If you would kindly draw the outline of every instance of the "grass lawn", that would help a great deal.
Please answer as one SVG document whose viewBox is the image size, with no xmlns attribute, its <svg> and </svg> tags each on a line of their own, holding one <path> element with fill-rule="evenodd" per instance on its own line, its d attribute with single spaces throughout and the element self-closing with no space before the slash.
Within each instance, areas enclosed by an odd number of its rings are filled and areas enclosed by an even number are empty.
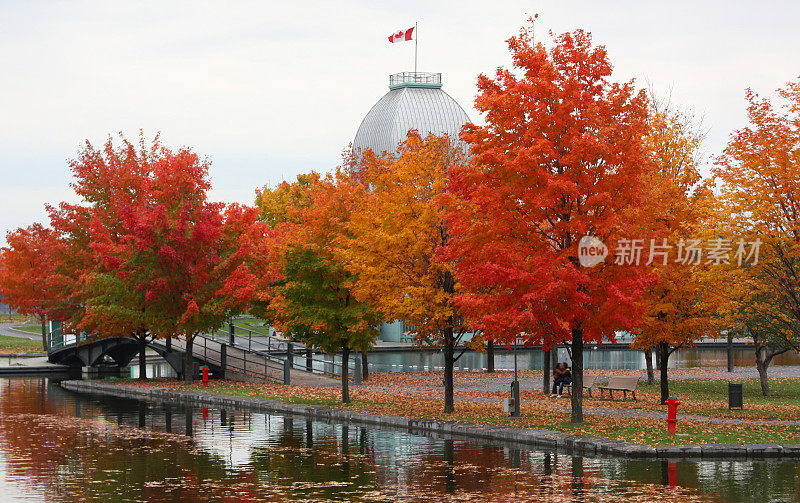
<svg viewBox="0 0 800 503">
<path fill-rule="evenodd" d="M 6 336 L 0 335 L 0 352 L 9 353 L 39 352 L 43 352 L 42 347 L 42 342 L 37 340 L 31 340 L 23 338 Z"/>
<path fill-rule="evenodd" d="M 669 384 L 670 395 L 675 396 L 682 402 L 678 409 L 680 413 L 720 417 L 760 420 L 800 420 L 800 378 L 770 378 L 771 397 L 762 396 L 759 378 L 749 378 L 747 379 L 694 379 L 672 380 Z M 640 384 L 640 401 L 636 404 L 625 403 L 624 408 L 665 409 L 659 404 L 660 394 L 659 382 L 654 385 Z M 728 410 L 728 382 L 743 383 L 744 410 Z"/>
<path fill-rule="evenodd" d="M 26 332 L 40 335 L 42 329 L 40 324 L 31 324 L 18 326 L 13 327 L 14 329 L 24 331 Z"/>
<path fill-rule="evenodd" d="M 210 382 L 209 388 L 200 386 L 202 390 L 230 396 L 261 398 L 282 401 L 290 403 L 308 405 L 315 405 L 331 407 L 339 407 L 343 405 L 340 399 L 329 397 L 284 396 L 279 393 L 270 395 L 260 389 L 246 386 L 244 387 L 237 385 L 240 383 L 229 383 L 224 381 Z M 197 387 L 198 385 L 192 385 Z"/>
<path fill-rule="evenodd" d="M 675 380 L 668 382 L 671 395 L 689 396 L 700 399 L 708 399 L 727 402 L 728 398 L 728 382 L 742 383 L 745 404 L 776 404 L 800 406 L 800 378 L 773 378 L 769 380 L 771 396 L 767 397 L 763 396 L 759 379 L 755 378 L 735 379 L 730 380 L 718 379 L 693 379 Z M 660 390 L 659 383 L 655 383 L 654 390 Z"/>
<path fill-rule="evenodd" d="M 250 332 L 255 335 L 255 334 L 268 335 L 269 328 L 265 326 L 266 320 L 253 317 L 235 319 L 233 322 L 235 335 L 246 336 Z M 226 336 L 229 332 L 229 328 L 226 322 L 221 328 L 217 330 L 216 335 L 221 336 Z"/>
</svg>

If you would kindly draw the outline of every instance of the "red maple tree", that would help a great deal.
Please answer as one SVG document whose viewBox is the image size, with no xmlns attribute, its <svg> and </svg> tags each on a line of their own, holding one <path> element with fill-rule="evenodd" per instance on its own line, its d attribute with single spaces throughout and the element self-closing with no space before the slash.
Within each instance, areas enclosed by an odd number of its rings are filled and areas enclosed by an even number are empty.
<svg viewBox="0 0 800 503">
<path fill-rule="evenodd" d="M 525 343 L 550 345 L 569 341 L 573 369 L 572 422 L 582 422 L 583 346 L 588 341 L 600 343 L 605 338 L 614 339 L 615 330 L 630 329 L 640 324 L 642 310 L 637 301 L 648 278 L 640 266 L 614 264 L 613 254 L 620 240 L 642 238 L 645 228 L 635 207 L 643 200 L 643 176 L 650 164 L 642 140 L 647 131 L 647 100 L 644 92 L 634 90 L 633 83 L 611 83 L 611 66 L 604 46 L 592 46 L 591 35 L 581 30 L 560 35 L 549 50 L 533 40 L 530 26 L 508 41 L 515 70 L 499 68 L 494 79 L 480 75 L 476 109 L 486 114 L 486 126 L 467 124 L 461 137 L 471 144 L 472 162 L 451 172 L 453 246 L 448 249 L 460 256 L 457 267 L 461 290 L 458 302 L 488 338 L 507 344 L 521 336 Z M 580 266 L 579 240 L 588 235 L 601 239 L 613 256 L 593 267 Z"/>
<path fill-rule="evenodd" d="M 45 321 L 49 310 L 53 305 L 52 301 L 54 297 L 52 280 L 58 264 L 56 250 L 58 244 L 54 231 L 37 223 L 25 228 L 21 228 L 7 234 L 7 246 L 0 249 L 0 293 L 4 302 L 21 314 L 35 315 L 40 318 L 42 325 L 42 337 L 43 349 L 47 349 Z"/>
<path fill-rule="evenodd" d="M 193 341 L 198 334 L 216 329 L 231 315 L 246 309 L 259 283 L 268 280 L 266 255 L 255 253 L 268 229 L 258 221 L 256 208 L 207 201 L 209 163 L 187 148 L 172 151 L 161 145 L 157 137 L 151 145 L 140 144 L 139 148 L 123 139 L 121 147 L 115 147 L 110 139 L 100 156 L 89 146 L 73 168 L 78 178 L 77 190 L 91 205 L 90 247 L 95 257 L 95 269 L 86 277 L 87 309 L 80 327 L 102 334 L 129 334 L 138 338 L 143 348 L 147 338 L 181 337 L 186 341 L 184 375 L 188 383 L 193 379 L 192 362 Z"/>
<path fill-rule="evenodd" d="M 265 244 L 268 227 L 257 221 L 257 209 L 207 201 L 209 163 L 186 147 L 173 151 L 163 146 L 157 136 L 151 143 L 141 137 L 138 146 L 123 138 L 117 144 L 110 137 L 102 148 L 96 150 L 89 142 L 70 165 L 75 179 L 73 187 L 82 202 L 49 207 L 51 230 L 38 225 L 10 234 L 8 248 L 2 250 L 0 270 L 1 291 L 21 309 L 59 320 L 65 333 L 88 333 L 92 339 L 110 337 L 135 337 L 140 343 L 140 378 L 146 378 L 144 352 L 149 339 L 178 337 L 186 339 L 186 369 L 191 369 L 193 340 L 198 333 L 215 330 L 228 317 L 247 308 L 259 285 L 271 281 L 270 268 L 271 255 Z M 183 372 L 189 381 L 193 372 Z"/>
</svg>

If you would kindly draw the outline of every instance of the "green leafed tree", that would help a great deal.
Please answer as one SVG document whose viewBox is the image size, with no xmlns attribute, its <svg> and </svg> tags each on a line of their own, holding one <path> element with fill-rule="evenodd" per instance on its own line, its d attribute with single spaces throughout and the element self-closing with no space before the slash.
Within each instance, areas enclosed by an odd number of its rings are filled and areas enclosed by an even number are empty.
<svg viewBox="0 0 800 503">
<path fill-rule="evenodd" d="M 365 351 L 371 348 L 377 336 L 378 315 L 370 306 L 357 300 L 351 293 L 354 277 L 333 254 L 332 243 L 345 232 L 353 202 L 361 190 L 341 171 L 334 176 L 323 178 L 315 173 L 299 176 L 296 183 L 284 183 L 274 189 L 266 188 L 258 192 L 257 203 L 261 209 L 261 218 L 275 229 L 277 236 L 275 240 L 281 265 L 281 279 L 273 283 L 262 298 L 261 310 L 272 323 L 287 336 L 329 353 L 342 352 L 342 402 L 350 402 L 348 366 L 351 351 Z"/>
</svg>

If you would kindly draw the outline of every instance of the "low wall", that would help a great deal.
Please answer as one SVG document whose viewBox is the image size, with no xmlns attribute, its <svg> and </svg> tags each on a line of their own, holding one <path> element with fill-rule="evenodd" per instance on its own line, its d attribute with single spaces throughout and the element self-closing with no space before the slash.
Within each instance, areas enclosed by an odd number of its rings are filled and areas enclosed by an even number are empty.
<svg viewBox="0 0 800 503">
<path fill-rule="evenodd" d="M 455 437 L 482 439 L 528 447 L 553 450 L 582 455 L 601 455 L 657 459 L 723 459 L 800 458 L 800 444 L 709 444 L 653 447 L 629 443 L 623 440 L 609 439 L 597 437 L 579 437 L 556 431 L 530 429 L 496 425 L 489 425 L 383 415 L 318 406 L 295 404 L 272 400 L 246 397 L 235 397 L 212 393 L 136 387 L 93 381 L 69 380 L 61 382 L 61 387 L 71 391 L 98 394 L 127 398 L 210 406 L 217 408 L 233 408 L 264 412 L 275 412 L 291 415 L 297 415 L 323 421 L 336 421 L 398 429 L 412 433 L 435 433 L 451 435 Z"/>
</svg>

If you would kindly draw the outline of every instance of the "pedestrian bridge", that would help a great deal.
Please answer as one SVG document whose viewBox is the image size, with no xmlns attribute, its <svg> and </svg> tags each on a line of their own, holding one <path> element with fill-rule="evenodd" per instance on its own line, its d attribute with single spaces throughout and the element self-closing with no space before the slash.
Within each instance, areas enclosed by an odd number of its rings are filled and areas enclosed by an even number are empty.
<svg viewBox="0 0 800 503">
<path fill-rule="evenodd" d="M 267 327 L 257 326 L 245 320 L 237 320 L 237 323 L 230 323 L 223 329 L 210 334 L 200 334 L 196 336 L 192 347 L 193 373 L 197 375 L 201 367 L 208 366 L 213 376 L 237 380 L 264 381 L 288 384 L 298 384 L 324 386 L 337 386 L 341 378 L 342 362 L 336 355 L 326 354 L 297 341 L 291 341 L 270 333 Z M 114 367 L 119 368 L 127 366 L 140 351 L 138 340 L 132 337 L 98 337 L 87 334 L 62 334 L 58 327 L 48 334 L 48 360 L 53 363 L 77 367 Z M 146 345 L 162 357 L 180 377 L 184 375 L 186 345 L 184 340 L 175 338 L 148 340 Z M 361 384 L 361 362 L 359 357 L 348 363 L 349 377 L 354 384 Z"/>
</svg>

